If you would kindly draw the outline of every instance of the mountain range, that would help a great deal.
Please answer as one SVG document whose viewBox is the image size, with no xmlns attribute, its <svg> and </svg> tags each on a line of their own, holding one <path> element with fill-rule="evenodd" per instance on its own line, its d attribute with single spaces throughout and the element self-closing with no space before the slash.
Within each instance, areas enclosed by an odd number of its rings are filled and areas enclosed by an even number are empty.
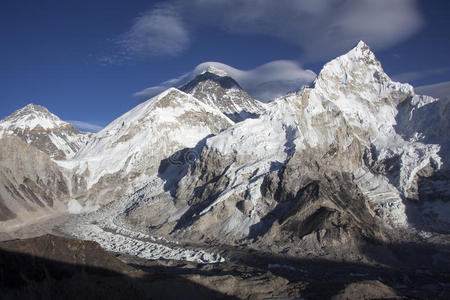
<svg viewBox="0 0 450 300">
<path fill-rule="evenodd" d="M 5 230 L 32 223 L 41 218 L 68 213 L 75 215 L 58 229 L 77 238 L 97 241 L 106 249 L 148 258 L 174 258 L 208 263 L 226 260 L 225 254 L 217 250 L 217 245 L 243 246 L 271 253 L 295 256 L 316 256 L 357 261 L 372 261 L 383 243 L 415 241 L 446 244 L 450 233 L 450 172 L 448 159 L 450 148 L 450 97 L 435 98 L 417 94 L 410 84 L 394 82 L 385 72 L 368 45 L 361 41 L 347 53 L 325 64 L 312 85 L 265 103 L 253 98 L 227 73 L 212 66 L 188 83 L 178 88 L 171 88 L 135 107 L 95 134 L 80 132 L 41 106 L 30 104 L 0 122 L 0 223 Z M 203 250 L 183 249 L 188 242 L 203 246 Z"/>
</svg>

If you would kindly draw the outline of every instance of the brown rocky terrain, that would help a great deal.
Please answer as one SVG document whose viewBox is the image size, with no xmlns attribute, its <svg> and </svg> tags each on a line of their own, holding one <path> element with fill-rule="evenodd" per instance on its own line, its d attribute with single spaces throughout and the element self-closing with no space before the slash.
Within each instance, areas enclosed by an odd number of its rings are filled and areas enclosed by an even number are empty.
<svg viewBox="0 0 450 300">
<path fill-rule="evenodd" d="M 229 262 L 216 264 L 204 264 L 167 260 L 147 260 L 125 255 L 106 252 L 95 242 L 77 240 L 53 235 L 46 235 L 35 238 L 0 242 L 0 292 L 3 299 L 97 299 L 101 298 L 122 299 L 131 297 L 135 299 L 330 299 L 446 299 L 450 292 L 448 272 L 439 272 L 430 268 L 395 268 L 384 266 L 369 266 L 361 264 L 337 262 L 318 259 L 303 259 L 273 256 L 269 253 L 265 253 L 234 248 L 222 249 L 229 254 Z M 428 253 L 424 249 L 416 252 L 416 257 L 422 258 Z"/>
<path fill-rule="evenodd" d="M 50 215 L 55 215 L 66 211 L 66 206 L 70 193 L 70 186 L 67 181 L 61 170 L 53 160 L 45 153 L 15 136 L 4 136 L 0 141 L 0 219 L 3 223 L 4 228 L 10 225 L 17 224 L 26 225 L 31 219 Z"/>
</svg>

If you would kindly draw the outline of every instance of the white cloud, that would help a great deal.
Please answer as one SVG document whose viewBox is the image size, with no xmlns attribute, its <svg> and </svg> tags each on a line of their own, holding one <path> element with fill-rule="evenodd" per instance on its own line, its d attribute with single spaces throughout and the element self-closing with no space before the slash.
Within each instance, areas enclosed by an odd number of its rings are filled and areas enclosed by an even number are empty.
<svg viewBox="0 0 450 300">
<path fill-rule="evenodd" d="M 74 120 L 68 120 L 67 122 L 71 123 L 73 125 L 78 129 L 82 131 L 97 132 L 104 128 L 101 126 L 95 124 L 82 121 Z"/>
<path fill-rule="evenodd" d="M 417 87 L 416 86 L 415 91 L 417 94 L 421 94 L 431 96 L 435 98 L 439 98 L 441 99 L 446 98 L 450 98 L 450 81 L 446 81 L 448 82 L 445 82 L 429 85 Z"/>
<path fill-rule="evenodd" d="M 315 79 L 316 75 L 313 71 L 302 69 L 300 65 L 294 61 L 284 60 L 270 62 L 251 70 L 240 70 L 219 62 L 206 62 L 198 65 L 191 71 L 179 77 L 163 82 L 161 85 L 148 88 L 135 94 L 135 96 L 146 99 L 152 97 L 170 87 L 179 87 L 193 79 L 198 75 L 205 71 L 209 66 L 213 66 L 228 73 L 228 75 L 237 81 L 241 87 L 255 98 L 262 101 L 268 101 L 309 84 Z"/>
<path fill-rule="evenodd" d="M 304 52 L 304 58 L 310 60 L 328 59 L 348 50 L 360 40 L 364 40 L 376 50 L 385 49 L 406 39 L 419 30 L 423 24 L 423 19 L 417 7 L 417 0 L 304 0 L 300 1 L 284 0 L 271 1 L 251 0 L 217 0 L 213 1 L 197 0 L 170 0 L 163 6 L 158 6 L 136 20 L 132 28 L 122 40 L 127 49 L 136 54 L 164 54 L 175 55 L 187 48 L 191 35 L 199 29 L 207 27 L 219 29 L 235 34 L 258 34 L 276 37 L 299 46 Z"/>
<path fill-rule="evenodd" d="M 397 81 L 403 82 L 407 82 L 409 83 L 415 80 L 422 79 L 437 75 L 445 74 L 450 72 L 450 67 L 443 67 L 445 68 L 429 69 L 430 70 L 415 71 L 402 73 L 392 76 L 393 79 Z"/>
<path fill-rule="evenodd" d="M 130 30 L 120 36 L 116 41 L 121 48 L 125 55 L 132 55 L 140 57 L 164 55 L 177 55 L 187 47 L 190 41 L 188 32 L 178 15 L 176 9 L 171 5 L 160 5 L 149 11 L 136 19 L 133 24 Z"/>
</svg>

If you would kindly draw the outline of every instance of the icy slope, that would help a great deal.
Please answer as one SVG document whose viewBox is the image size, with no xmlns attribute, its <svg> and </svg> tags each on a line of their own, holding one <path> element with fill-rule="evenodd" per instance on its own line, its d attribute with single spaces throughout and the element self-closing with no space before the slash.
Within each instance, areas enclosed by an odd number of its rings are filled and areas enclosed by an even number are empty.
<svg viewBox="0 0 450 300">
<path fill-rule="evenodd" d="M 207 70 L 182 87 L 181 90 L 192 95 L 199 100 L 210 106 L 218 109 L 235 122 L 238 122 L 248 118 L 255 118 L 264 113 L 265 111 L 265 105 L 262 103 L 254 99 L 240 87 L 238 83 L 233 79 L 224 71 L 211 66 Z"/>
<path fill-rule="evenodd" d="M 139 105 L 114 121 L 102 130 L 93 136 L 89 143 L 82 148 L 72 160 L 60 162 L 60 165 L 73 170 L 78 174 L 86 179 L 88 195 L 84 200 L 99 204 L 103 204 L 119 198 L 124 193 L 131 193 L 141 187 L 162 168 L 161 161 L 172 156 L 170 163 L 177 164 L 185 160 L 196 159 L 189 156 L 190 152 L 184 153 L 181 157 L 177 156 L 177 152 L 184 149 L 195 148 L 200 141 L 209 135 L 219 133 L 222 129 L 232 126 L 233 122 L 217 109 L 208 106 L 195 98 L 176 89 L 172 88 Z"/>
<path fill-rule="evenodd" d="M 26 142 L 34 146 L 40 150 L 46 153 L 55 159 L 64 159 L 71 158 L 89 139 L 91 134 L 78 131 L 69 123 L 62 121 L 55 115 L 51 113 L 44 107 L 38 105 L 30 104 L 18 110 L 11 115 L 0 121 L 0 131 L 7 135 L 14 135 L 19 137 Z"/>
</svg>

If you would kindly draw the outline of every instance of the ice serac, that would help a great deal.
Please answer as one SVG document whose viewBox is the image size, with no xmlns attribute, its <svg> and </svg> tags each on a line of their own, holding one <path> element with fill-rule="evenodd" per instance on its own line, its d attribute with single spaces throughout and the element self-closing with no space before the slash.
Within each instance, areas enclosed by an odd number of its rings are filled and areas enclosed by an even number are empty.
<svg viewBox="0 0 450 300">
<path fill-rule="evenodd" d="M 265 112 L 265 108 L 264 104 L 254 99 L 245 91 L 239 86 L 239 84 L 224 71 L 210 65 L 206 70 L 181 88 L 181 90 L 192 95 L 199 100 L 210 106 L 215 107 L 235 122 L 239 122 L 248 118 L 256 118 Z"/>
<path fill-rule="evenodd" d="M 87 142 L 91 134 L 78 131 L 69 123 L 63 121 L 58 117 L 50 112 L 44 107 L 33 104 L 28 105 L 14 112 L 14 113 L 0 121 L 0 130 L 5 135 L 12 135 L 17 136 L 27 143 L 32 145 L 47 154 L 52 158 L 58 160 L 70 158 Z"/>
<path fill-rule="evenodd" d="M 191 151 L 200 145 L 203 139 L 233 125 L 232 121 L 216 108 L 207 105 L 192 96 L 174 88 L 170 88 L 164 92 L 142 103 L 130 111 L 115 120 L 102 130 L 93 136 L 89 143 L 82 148 L 72 160 L 58 162 L 62 166 L 87 179 L 86 195 L 80 196 L 86 205 L 102 205 L 139 189 L 165 169 L 169 157 L 172 164 L 180 164 L 187 160 L 195 159 L 195 152 Z"/>
<path fill-rule="evenodd" d="M 175 189 L 163 191 L 157 188 L 149 188 L 139 203 L 133 202 L 120 217 L 122 223 L 147 231 L 150 224 L 153 233 L 170 235 L 190 240 L 214 240 L 220 236 L 220 242 L 246 240 L 271 251 L 288 249 L 295 255 L 298 251 L 318 255 L 333 253 L 338 256 L 363 256 L 358 249 L 372 241 L 401 238 L 399 232 L 449 230 L 449 220 L 445 213 L 439 213 L 435 207 L 448 211 L 448 192 L 449 182 L 445 167 L 447 156 L 443 155 L 449 137 L 437 128 L 449 122 L 445 112 L 448 106 L 429 97 L 416 95 L 412 86 L 392 81 L 367 45 L 361 41 L 355 48 L 325 65 L 312 87 L 281 97 L 268 105 L 266 113 L 255 119 L 247 119 L 206 140 L 201 150 L 200 159 L 188 167 L 185 175 L 171 180 L 178 181 Z M 425 114 L 439 102 L 438 116 Z M 420 212 L 421 204 L 428 209 L 428 217 Z M 438 199 L 424 197 L 437 192 Z M 424 122 L 415 121 L 420 116 Z M 444 135 L 441 139 L 436 132 Z"/>
</svg>

